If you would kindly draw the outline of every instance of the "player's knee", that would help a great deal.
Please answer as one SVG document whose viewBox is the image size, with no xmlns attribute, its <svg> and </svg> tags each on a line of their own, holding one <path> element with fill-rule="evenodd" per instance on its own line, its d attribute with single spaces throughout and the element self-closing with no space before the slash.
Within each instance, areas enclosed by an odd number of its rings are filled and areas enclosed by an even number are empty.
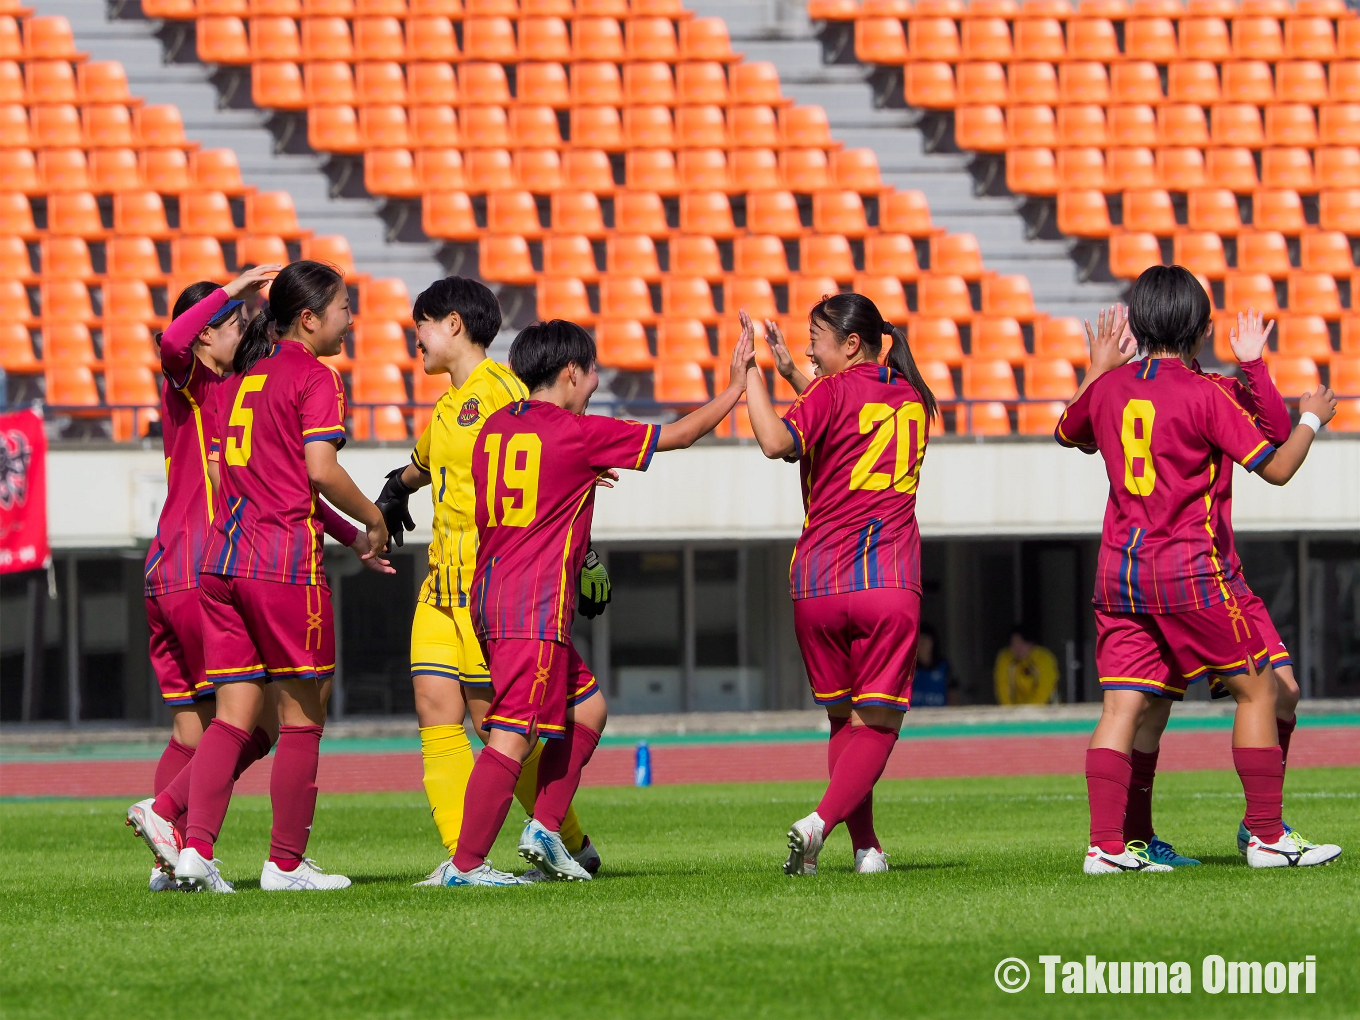
<svg viewBox="0 0 1360 1020">
<path fill-rule="evenodd" d="M 1277 668 L 1275 672 L 1277 683 L 1277 710 L 1283 714 L 1292 715 L 1296 708 L 1301 697 L 1301 691 L 1291 668 L 1286 666 Z"/>
</svg>

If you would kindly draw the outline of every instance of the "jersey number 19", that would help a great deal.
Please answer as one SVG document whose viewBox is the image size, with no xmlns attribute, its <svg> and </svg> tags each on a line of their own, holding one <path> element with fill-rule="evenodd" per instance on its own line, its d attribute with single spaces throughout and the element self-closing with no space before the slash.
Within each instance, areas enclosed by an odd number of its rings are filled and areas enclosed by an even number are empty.
<svg viewBox="0 0 1360 1020">
<path fill-rule="evenodd" d="M 502 468 L 502 433 L 486 434 L 484 448 L 488 458 L 486 494 L 488 526 L 528 527 L 536 517 L 541 461 L 541 438 L 535 433 L 515 433 L 504 446 L 504 463 Z M 498 498 L 498 492 L 503 488 L 512 493 Z"/>
</svg>

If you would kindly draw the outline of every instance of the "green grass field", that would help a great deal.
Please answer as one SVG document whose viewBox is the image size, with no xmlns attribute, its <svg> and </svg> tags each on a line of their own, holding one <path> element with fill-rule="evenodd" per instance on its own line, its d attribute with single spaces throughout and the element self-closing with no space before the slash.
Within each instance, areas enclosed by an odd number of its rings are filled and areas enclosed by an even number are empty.
<svg viewBox="0 0 1360 1020">
<path fill-rule="evenodd" d="M 1236 777 L 1226 772 L 1159 776 L 1158 829 L 1206 864 L 1172 874 L 1087 878 L 1079 873 L 1088 816 L 1080 776 L 883 782 L 876 796 L 879 830 L 893 865 L 887 876 L 856 876 L 843 831 L 830 839 L 818 878 L 790 879 L 780 873 L 785 828 L 814 805 L 818 784 L 586 789 L 577 804 L 606 861 L 594 883 L 477 891 L 409 888 L 440 859 L 426 806 L 420 794 L 323 796 L 310 851 L 326 868 L 351 875 L 356 887 L 336 894 L 265 895 L 255 887 L 270 825 L 267 799 L 242 797 L 233 807 L 217 850 L 239 891 L 235 897 L 147 893 L 150 856 L 123 825 L 121 800 L 0 802 L 0 1013 L 5 1017 L 521 1017 L 532 1014 L 572 1017 L 978 1017 L 1230 1017 L 1291 1014 L 1307 1017 L 1360 1016 L 1360 768 L 1290 770 L 1285 816 L 1305 833 L 1349 848 L 1338 864 L 1310 870 L 1249 872 L 1231 841 L 1242 802 Z M 1188 961 L 1194 993 L 1146 997 L 1045 994 L 1037 957 L 1047 953 L 1075 959 Z M 1233 960 L 1318 960 L 1315 995 L 1211 995 L 1201 990 L 1201 959 L 1212 952 Z M 1035 973 L 1028 988 L 1012 996 L 997 990 L 992 971 L 1003 957 L 1022 957 Z M 511 864 L 520 818 L 513 814 L 492 856 L 501 866 Z"/>
</svg>

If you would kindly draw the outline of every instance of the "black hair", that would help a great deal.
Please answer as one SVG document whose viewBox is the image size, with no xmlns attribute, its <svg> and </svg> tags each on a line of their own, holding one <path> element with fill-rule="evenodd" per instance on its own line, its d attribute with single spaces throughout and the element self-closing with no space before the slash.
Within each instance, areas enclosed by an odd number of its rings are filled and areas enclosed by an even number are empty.
<svg viewBox="0 0 1360 1020">
<path fill-rule="evenodd" d="M 887 356 L 887 365 L 909 382 L 918 391 L 929 418 L 935 418 L 939 412 L 937 402 L 914 361 L 905 333 L 899 328 L 884 320 L 873 301 L 862 294 L 850 292 L 827 295 L 810 310 L 809 322 L 820 321 L 835 334 L 838 343 L 844 343 L 851 334 L 858 334 L 862 346 L 875 362 L 881 355 L 884 335 L 890 335 L 893 341 Z"/>
<path fill-rule="evenodd" d="M 943 657 L 941 644 L 936 631 L 932 624 L 923 620 L 918 627 L 918 650 L 920 637 L 929 637 L 932 643 L 932 660 L 930 664 L 932 666 L 939 662 Z"/>
<path fill-rule="evenodd" d="M 419 294 L 414 303 L 412 315 L 415 321 L 441 321 L 454 312 L 460 316 L 469 338 L 475 344 L 486 348 L 493 342 L 502 325 L 502 312 L 496 296 L 483 284 L 475 280 L 453 276 L 436 281 Z"/>
<path fill-rule="evenodd" d="M 573 363 L 586 372 L 596 363 L 596 342 L 582 326 L 566 320 L 555 319 L 531 323 L 518 333 L 509 349 L 509 366 L 531 393 L 552 383 L 563 369 Z"/>
<path fill-rule="evenodd" d="M 1027 643 L 1032 644 L 1036 644 L 1037 640 L 1034 634 L 1033 629 L 1023 622 L 1017 622 L 1010 628 L 1008 639 L 1012 637 L 1019 636 Z"/>
<path fill-rule="evenodd" d="M 199 281 L 188 286 L 181 292 L 175 302 L 171 315 L 172 320 L 179 317 L 219 288 L 219 284 L 209 281 Z"/>
<path fill-rule="evenodd" d="M 1203 285 L 1190 271 L 1179 265 L 1150 267 L 1137 278 L 1130 292 L 1128 307 L 1129 324 L 1140 354 L 1161 353 L 1183 356 L 1191 355 L 1204 335 L 1212 314 L 1211 303 Z"/>
<path fill-rule="evenodd" d="M 269 300 L 249 322 L 234 356 L 233 368 L 234 374 L 243 374 L 271 351 L 277 337 L 287 331 L 303 311 L 308 310 L 321 314 L 345 284 L 341 273 L 328 264 L 310 260 L 301 260 L 290 264 L 280 271 L 271 284 Z"/>
</svg>

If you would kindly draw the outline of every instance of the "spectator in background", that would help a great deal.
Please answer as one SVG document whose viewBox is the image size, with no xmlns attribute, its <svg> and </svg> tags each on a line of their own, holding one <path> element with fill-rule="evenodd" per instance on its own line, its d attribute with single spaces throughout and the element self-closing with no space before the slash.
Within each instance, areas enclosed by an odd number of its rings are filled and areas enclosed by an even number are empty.
<svg viewBox="0 0 1360 1020">
<path fill-rule="evenodd" d="M 940 651 L 936 633 L 930 623 L 922 623 L 919 634 L 912 694 L 912 707 L 939 707 L 957 702 L 957 685 L 952 677 L 950 664 Z"/>
<path fill-rule="evenodd" d="M 1024 624 L 1016 624 L 1011 631 L 1009 644 L 998 653 L 994 669 L 995 691 L 998 705 L 1048 704 L 1053 698 L 1058 678 L 1058 663 L 1052 652 L 1036 643 Z"/>
</svg>

